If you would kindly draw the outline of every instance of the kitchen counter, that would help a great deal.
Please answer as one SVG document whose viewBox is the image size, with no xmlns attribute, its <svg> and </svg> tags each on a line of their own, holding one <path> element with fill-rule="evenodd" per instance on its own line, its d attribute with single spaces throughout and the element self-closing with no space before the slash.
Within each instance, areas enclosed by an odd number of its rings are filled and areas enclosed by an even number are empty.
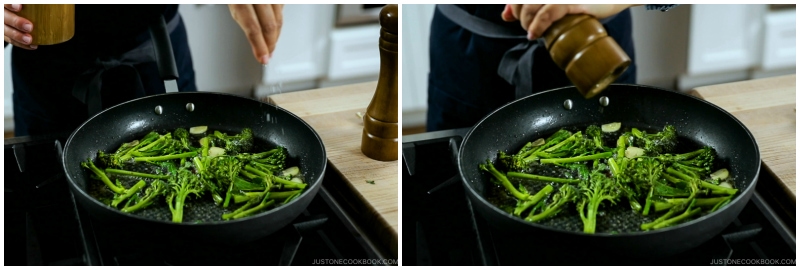
<svg viewBox="0 0 800 270">
<path fill-rule="evenodd" d="M 762 159 L 762 173 L 768 173 L 775 179 L 792 201 L 796 203 L 796 75 L 785 76 L 700 87 L 689 91 L 692 95 L 702 98 L 724 109 L 733 115 L 747 127 L 756 139 Z"/>
<path fill-rule="evenodd" d="M 370 232 L 397 257 L 398 241 L 398 161 L 385 162 L 373 160 L 365 156 L 360 150 L 363 122 L 355 113 L 360 112 L 364 113 L 375 92 L 377 82 L 365 83 L 272 95 L 266 101 L 275 104 L 297 115 L 314 128 L 324 143 L 329 163 L 329 170 L 333 170 L 341 176 L 342 182 L 332 183 L 343 196 L 348 208 L 361 220 L 361 224 Z"/>
</svg>

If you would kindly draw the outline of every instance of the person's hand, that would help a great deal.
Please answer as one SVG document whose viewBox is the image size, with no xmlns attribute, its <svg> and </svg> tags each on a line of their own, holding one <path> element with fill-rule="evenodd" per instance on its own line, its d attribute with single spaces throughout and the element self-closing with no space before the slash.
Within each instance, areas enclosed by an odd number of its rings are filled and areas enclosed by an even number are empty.
<svg viewBox="0 0 800 270">
<path fill-rule="evenodd" d="M 33 29 L 33 24 L 29 20 L 18 15 L 16 13 L 22 9 L 22 4 L 4 4 L 4 41 L 22 49 L 33 50 L 37 49 L 37 45 L 30 45 L 33 39 L 30 33 Z"/>
<path fill-rule="evenodd" d="M 267 5 L 263 4 L 253 5 L 237 5 L 231 4 L 229 7 L 233 19 L 237 22 L 244 32 L 252 48 L 256 60 L 265 65 L 268 63 L 271 58 L 281 30 L 283 20 L 282 15 L 283 4 Z"/>
<path fill-rule="evenodd" d="M 598 19 L 603 19 L 616 14 L 633 5 L 613 4 L 599 4 L 595 5 L 589 4 L 576 5 L 554 4 L 507 4 L 501 15 L 503 20 L 510 22 L 519 20 L 523 29 L 528 32 L 528 39 L 532 40 L 541 37 L 546 30 L 556 21 L 568 14 L 587 14 L 595 17 Z"/>
</svg>

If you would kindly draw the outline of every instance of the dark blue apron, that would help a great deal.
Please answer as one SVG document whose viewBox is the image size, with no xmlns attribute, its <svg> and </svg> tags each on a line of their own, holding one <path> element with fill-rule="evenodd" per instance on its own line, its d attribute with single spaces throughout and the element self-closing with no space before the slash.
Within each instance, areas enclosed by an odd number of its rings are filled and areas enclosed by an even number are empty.
<svg viewBox="0 0 800 270">
<path fill-rule="evenodd" d="M 71 132 L 90 117 L 105 108 L 136 98 L 165 92 L 164 81 L 160 78 L 148 33 L 144 33 L 135 39 L 140 40 L 135 47 L 126 49 L 122 52 L 99 56 L 92 55 L 91 46 L 66 44 L 60 47 L 40 46 L 36 51 L 29 51 L 17 48 L 12 49 L 12 65 L 15 136 L 40 135 Z M 178 85 L 179 91 L 197 91 L 192 61 L 185 26 L 177 13 L 167 24 L 179 73 Z M 67 46 L 75 46 L 68 49 L 63 48 Z"/>
<path fill-rule="evenodd" d="M 527 34 L 520 26 L 519 22 L 504 22 L 500 17 L 505 5 L 463 5 L 447 10 L 445 6 L 437 6 L 431 26 L 427 124 L 427 131 L 470 127 L 486 115 L 504 104 L 524 96 L 546 90 L 571 85 L 564 72 L 555 65 L 544 46 L 538 46 L 537 41 L 529 41 L 525 38 Z M 609 35 L 613 37 L 631 58 L 633 62 L 626 72 L 617 79 L 615 83 L 636 83 L 636 69 L 633 45 L 630 10 L 626 10 L 603 23 Z"/>
</svg>

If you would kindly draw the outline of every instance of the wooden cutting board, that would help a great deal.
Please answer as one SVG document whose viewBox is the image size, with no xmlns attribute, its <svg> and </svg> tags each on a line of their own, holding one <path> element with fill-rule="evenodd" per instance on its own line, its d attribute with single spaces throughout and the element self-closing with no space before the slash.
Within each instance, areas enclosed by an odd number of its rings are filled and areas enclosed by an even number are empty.
<svg viewBox="0 0 800 270">
<path fill-rule="evenodd" d="M 324 144 L 329 162 L 329 169 L 336 170 L 345 182 L 341 184 L 355 195 L 352 202 L 344 202 L 356 208 L 355 210 L 367 224 L 363 224 L 373 230 L 382 243 L 397 257 L 398 205 L 398 181 L 399 169 L 397 161 L 385 162 L 373 160 L 365 156 L 360 150 L 363 122 L 355 113 L 359 112 L 364 113 L 375 92 L 377 81 L 358 84 L 281 94 L 271 96 L 266 100 L 295 114 L 311 125 L 321 138 Z"/>
<path fill-rule="evenodd" d="M 780 184 L 792 200 L 796 202 L 796 75 L 784 76 L 694 88 L 690 93 L 706 100 L 730 112 L 748 128 L 755 138 L 759 147 L 763 166 Z"/>
</svg>

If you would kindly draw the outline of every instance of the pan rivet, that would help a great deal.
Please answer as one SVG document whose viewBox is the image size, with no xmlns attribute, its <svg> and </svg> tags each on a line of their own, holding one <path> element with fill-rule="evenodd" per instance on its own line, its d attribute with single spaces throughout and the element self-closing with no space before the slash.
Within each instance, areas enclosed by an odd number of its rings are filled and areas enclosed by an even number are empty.
<svg viewBox="0 0 800 270">
<path fill-rule="evenodd" d="M 161 115 L 163 113 L 163 109 L 162 106 L 159 105 L 155 107 L 155 113 L 159 115 Z"/>
<path fill-rule="evenodd" d="M 186 110 L 190 112 L 193 112 L 194 110 L 194 104 L 192 103 L 187 103 L 186 106 Z"/>
<path fill-rule="evenodd" d="M 604 96 L 600 97 L 599 101 L 602 106 L 608 106 L 609 104 L 609 98 L 607 96 Z"/>
<path fill-rule="evenodd" d="M 568 99 L 564 101 L 563 105 L 565 109 L 570 110 L 572 109 L 573 105 L 573 104 L 572 100 Z"/>
</svg>

